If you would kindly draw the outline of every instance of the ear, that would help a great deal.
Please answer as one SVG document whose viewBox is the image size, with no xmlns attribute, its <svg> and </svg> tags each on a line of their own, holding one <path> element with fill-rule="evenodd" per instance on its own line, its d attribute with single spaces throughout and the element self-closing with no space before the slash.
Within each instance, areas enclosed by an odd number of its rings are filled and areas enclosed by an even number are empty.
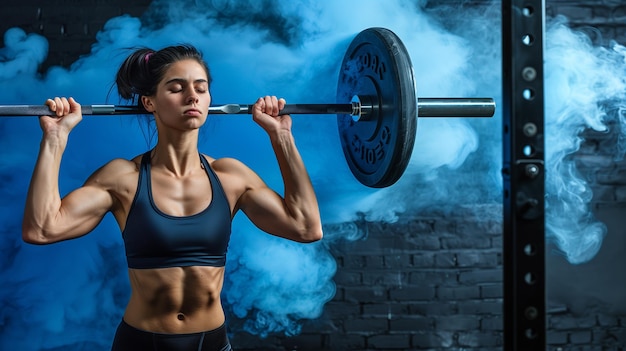
<svg viewBox="0 0 626 351">
<path fill-rule="evenodd" d="M 155 106 L 154 108 L 153 102 L 151 98 L 147 96 L 141 96 L 141 101 L 145 109 L 149 112 L 154 112 L 155 110 Z"/>
</svg>

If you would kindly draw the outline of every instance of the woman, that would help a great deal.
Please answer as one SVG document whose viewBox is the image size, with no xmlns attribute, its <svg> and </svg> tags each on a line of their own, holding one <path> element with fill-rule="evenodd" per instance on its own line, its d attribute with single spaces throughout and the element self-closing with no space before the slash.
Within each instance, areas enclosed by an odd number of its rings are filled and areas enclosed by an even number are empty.
<svg viewBox="0 0 626 351">
<path fill-rule="evenodd" d="M 72 98 L 56 98 L 45 101 L 54 116 L 40 116 L 43 137 L 27 197 L 23 223 L 23 240 L 36 244 L 47 244 L 79 237 L 93 230 L 107 212 L 111 212 L 119 225 L 124 240 L 129 270 L 131 294 L 111 350 L 230 350 L 220 298 L 232 218 L 240 209 L 263 231 L 298 242 L 313 242 L 322 238 L 322 228 L 316 196 L 291 132 L 290 115 L 277 115 L 286 102 L 269 96 L 258 99 L 252 109 L 253 120 L 267 132 L 276 156 L 284 182 L 284 198 L 273 191 L 247 166 L 232 158 L 214 159 L 198 152 L 199 129 L 206 121 L 211 98 L 209 90 L 211 79 L 209 70 L 198 51 L 193 46 L 171 46 L 158 51 L 142 48 L 135 51 L 122 63 L 115 82 L 121 97 L 138 103 L 154 116 L 158 139 L 153 149 L 130 160 L 114 159 L 93 173 L 82 186 L 61 199 L 58 187 L 60 162 L 71 130 L 82 120 L 81 105 Z"/>
</svg>

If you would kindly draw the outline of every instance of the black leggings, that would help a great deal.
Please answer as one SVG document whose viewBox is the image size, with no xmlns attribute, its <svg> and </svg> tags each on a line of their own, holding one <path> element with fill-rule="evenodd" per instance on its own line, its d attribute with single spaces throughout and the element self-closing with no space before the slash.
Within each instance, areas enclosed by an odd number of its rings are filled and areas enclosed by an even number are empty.
<svg viewBox="0 0 626 351">
<path fill-rule="evenodd" d="M 156 333 L 145 331 L 132 327 L 122 320 L 117 329 L 111 351 L 194 351 L 232 351 L 227 335 L 225 324 L 218 328 L 210 331 L 186 334 L 168 334 Z"/>
</svg>

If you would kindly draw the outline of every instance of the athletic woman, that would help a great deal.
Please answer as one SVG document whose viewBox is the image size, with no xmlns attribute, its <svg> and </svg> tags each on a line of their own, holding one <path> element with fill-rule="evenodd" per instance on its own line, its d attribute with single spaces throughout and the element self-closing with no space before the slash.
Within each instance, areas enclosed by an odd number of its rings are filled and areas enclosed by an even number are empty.
<svg viewBox="0 0 626 351">
<path fill-rule="evenodd" d="M 128 56 L 117 73 L 116 84 L 121 97 L 139 105 L 154 117 L 158 138 L 154 148 L 129 160 L 114 159 L 95 171 L 82 186 L 61 198 L 58 183 L 60 164 L 71 130 L 82 120 L 81 105 L 72 98 L 56 97 L 45 101 L 52 115 L 39 117 L 43 135 L 27 198 L 23 222 L 23 239 L 28 243 L 47 244 L 80 237 L 92 231 L 109 211 L 113 214 L 121 230 L 127 258 L 131 295 L 113 341 L 112 350 L 230 350 L 220 295 L 223 286 L 226 257 L 233 216 L 241 209 L 260 230 L 294 241 L 306 243 L 322 239 L 322 229 L 318 204 L 310 179 L 291 133 L 292 122 L 290 115 L 278 115 L 286 102 L 273 96 L 259 97 L 252 109 L 253 120 L 267 132 L 276 156 L 284 184 L 284 198 L 269 188 L 259 176 L 240 161 L 230 158 L 214 159 L 198 151 L 199 128 L 206 122 L 210 102 L 210 72 L 199 51 L 188 44 L 155 50 L 140 48 Z"/>
</svg>

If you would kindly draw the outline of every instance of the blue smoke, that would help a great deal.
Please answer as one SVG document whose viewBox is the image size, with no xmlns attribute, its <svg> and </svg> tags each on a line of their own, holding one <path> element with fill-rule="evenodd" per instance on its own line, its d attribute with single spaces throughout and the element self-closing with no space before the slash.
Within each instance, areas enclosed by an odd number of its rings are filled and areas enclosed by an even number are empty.
<svg viewBox="0 0 626 351">
<path fill-rule="evenodd" d="M 624 112 L 626 108 L 626 48 L 613 41 L 609 47 L 595 47 L 585 34 L 568 29 L 566 18 L 558 17 L 551 22 L 548 28 L 545 56 L 546 81 L 545 85 L 546 97 L 546 227 L 547 233 L 571 264 L 586 263 L 597 254 L 608 229 L 592 215 L 589 204 L 594 197 L 589 184 L 589 175 L 581 174 L 572 155 L 579 150 L 584 141 L 582 133 L 586 130 L 609 133 L 612 126 L 617 127 L 618 140 L 616 145 L 611 145 L 609 150 L 597 149 L 598 153 L 614 154 L 614 161 L 624 157 Z"/>
<path fill-rule="evenodd" d="M 400 36 L 411 54 L 421 97 L 486 96 L 501 101 L 499 19 L 499 2 L 485 11 L 453 8 L 425 13 L 415 1 L 346 1 L 336 2 L 298 1 L 282 2 L 278 8 L 270 1 L 174 1 L 156 0 L 141 19 L 125 16 L 109 19 L 90 52 L 67 69 L 54 66 L 42 75 L 36 72 L 48 52 L 45 38 L 14 28 L 5 33 L 5 48 L 0 49 L 0 104 L 40 104 L 51 95 L 71 95 L 84 104 L 118 103 L 109 89 L 127 47 L 142 45 L 157 48 L 179 42 L 193 43 L 204 52 L 214 77 L 212 93 L 214 103 L 248 103 L 265 94 L 284 96 L 288 102 L 334 102 L 339 64 L 352 37 L 367 27 L 387 27 Z M 4 118 L 0 120 L 1 223 L 4 236 L 0 244 L 0 278 L 9 289 L 0 290 L 0 349 L 38 350 L 47 347 L 107 349 L 129 294 L 122 242 L 114 219 L 109 215 L 93 233 L 76 240 L 43 247 L 22 244 L 20 234 L 21 213 L 41 134 L 36 118 Z M 501 198 L 501 118 L 499 110 L 492 119 L 419 119 L 415 149 L 405 175 L 393 188 L 369 189 L 355 182 L 343 158 L 334 116 L 295 116 L 293 132 L 317 190 L 324 224 L 343 223 L 364 215 L 367 220 L 394 221 L 401 215 L 437 206 L 451 210 L 486 203 L 498 203 Z M 324 241 L 311 245 L 296 244 L 261 233 L 241 214 L 235 218 L 224 291 L 225 309 L 245 321 L 241 328 L 263 337 L 271 333 L 299 334 L 302 319 L 319 318 L 326 302 L 334 296 L 335 261 L 327 249 L 336 240 L 361 238 L 353 233 L 327 232 Z M 605 101 L 624 101 L 618 90 L 576 100 L 580 107 L 574 111 L 563 108 L 572 104 L 564 92 L 578 92 L 581 84 L 591 84 L 590 79 L 573 80 L 566 77 L 602 68 L 616 84 L 622 75 L 617 44 L 612 51 L 592 47 L 585 38 L 561 24 L 549 28 L 546 58 L 547 71 L 557 66 L 560 76 L 547 75 L 547 91 L 561 94 L 547 97 L 549 164 L 560 165 L 548 174 L 548 231 L 573 263 L 591 259 L 603 239 L 593 230 L 603 226 L 594 220 L 588 207 L 590 190 L 567 157 L 576 151 L 583 128 L 606 129 L 602 113 L 592 117 L 580 111 L 597 111 Z M 60 184 L 63 194 L 79 185 L 98 167 L 114 157 L 131 158 L 149 148 L 137 120 L 132 117 L 86 117 L 72 134 L 62 165 Z M 235 157 L 246 163 L 278 191 L 282 190 L 278 168 L 266 135 L 247 116 L 212 116 L 202 132 L 200 150 L 214 157 Z M 589 59 L 562 64 L 566 49 Z M 578 38 L 579 45 L 558 46 L 560 36 Z M 567 223 L 557 222 L 562 210 L 577 218 Z M 556 141 L 570 140 L 572 144 L 557 148 Z M 499 221 L 501 213 L 486 214 Z M 571 222 L 581 229 L 567 229 Z M 552 131 L 562 133 L 553 139 Z"/>
</svg>

